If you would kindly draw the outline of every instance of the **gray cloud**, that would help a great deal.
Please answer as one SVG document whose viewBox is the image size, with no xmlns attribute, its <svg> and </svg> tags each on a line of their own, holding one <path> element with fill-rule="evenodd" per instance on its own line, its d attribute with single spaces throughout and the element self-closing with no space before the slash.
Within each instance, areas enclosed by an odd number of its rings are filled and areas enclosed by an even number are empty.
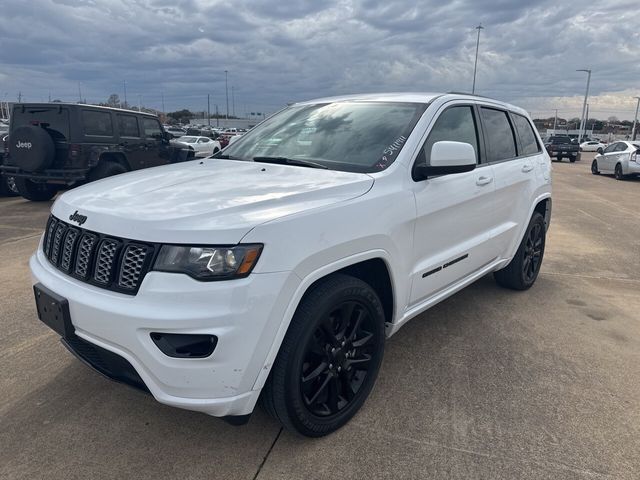
<svg viewBox="0 0 640 480">
<path fill-rule="evenodd" d="M 287 102 L 333 94 L 380 91 L 441 91 L 470 90 L 475 49 L 475 24 L 483 23 L 477 85 L 479 93 L 514 102 L 541 114 L 554 108 L 573 109 L 584 90 L 585 75 L 574 71 L 579 68 L 593 68 L 594 115 L 615 108 L 618 116 L 628 119 L 633 113 L 633 100 L 629 97 L 638 86 L 640 59 L 640 41 L 635 2 L 616 0 L 558 2 L 549 0 L 454 0 L 449 2 L 394 0 L 255 0 L 232 2 L 197 0 L 36 0 L 3 4 L 0 20 L 0 98 L 14 99 L 20 90 L 26 100 L 39 101 L 51 97 L 74 101 L 78 99 L 78 83 L 88 101 L 101 101 L 114 91 L 122 96 L 125 79 L 130 102 L 137 103 L 140 94 L 146 105 L 159 108 L 164 94 L 166 108 L 205 108 L 207 93 L 224 110 L 224 70 L 228 70 L 236 101 L 236 113 L 259 110 L 272 111 Z M 598 101 L 598 96 L 609 99 L 607 104 Z"/>
</svg>

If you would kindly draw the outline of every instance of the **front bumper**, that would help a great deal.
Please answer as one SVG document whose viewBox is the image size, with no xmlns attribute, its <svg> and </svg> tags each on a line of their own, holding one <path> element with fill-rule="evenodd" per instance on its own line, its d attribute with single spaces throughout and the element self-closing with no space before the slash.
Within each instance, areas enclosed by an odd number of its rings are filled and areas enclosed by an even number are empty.
<svg viewBox="0 0 640 480">
<path fill-rule="evenodd" d="M 54 268 L 39 249 L 29 260 L 34 283 L 40 283 L 67 300 L 75 334 L 80 340 L 120 356 L 131 365 L 149 392 L 161 403 L 221 417 L 247 415 L 253 410 L 260 392 L 253 387 L 266 359 L 287 306 L 287 292 L 296 285 L 296 276 L 290 272 L 253 274 L 244 279 L 222 282 L 198 282 L 185 275 L 157 272 L 147 273 L 137 296 L 124 295 L 77 281 Z M 212 355 L 205 358 L 171 358 L 162 353 L 150 337 L 151 332 L 216 335 L 218 343 Z"/>
</svg>

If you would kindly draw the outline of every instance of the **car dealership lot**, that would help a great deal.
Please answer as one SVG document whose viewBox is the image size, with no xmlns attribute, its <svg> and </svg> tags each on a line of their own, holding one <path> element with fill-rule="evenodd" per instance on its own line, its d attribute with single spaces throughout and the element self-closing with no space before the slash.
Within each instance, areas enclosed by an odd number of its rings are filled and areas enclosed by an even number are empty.
<svg viewBox="0 0 640 480">
<path fill-rule="evenodd" d="M 616 181 L 612 177 L 590 175 L 591 154 L 583 154 L 582 162 L 554 164 L 554 208 L 542 274 L 529 292 L 515 293 L 498 288 L 489 276 L 410 322 L 389 341 L 377 386 L 361 412 L 341 431 L 320 440 L 303 439 L 284 432 L 259 409 L 245 427 L 232 427 L 215 418 L 163 406 L 141 393 L 99 377 L 69 354 L 50 330 L 37 321 L 26 264 L 47 218 L 49 203 L 39 204 L 17 199 L 0 199 L 1 304 L 0 371 L 0 478 L 304 478 L 636 478 L 640 469 L 640 220 L 640 180 Z"/>
</svg>

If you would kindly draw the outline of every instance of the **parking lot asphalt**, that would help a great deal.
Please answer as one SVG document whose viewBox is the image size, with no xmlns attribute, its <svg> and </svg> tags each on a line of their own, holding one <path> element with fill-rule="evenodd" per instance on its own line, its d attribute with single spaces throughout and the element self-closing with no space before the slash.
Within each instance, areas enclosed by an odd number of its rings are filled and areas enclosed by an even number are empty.
<svg viewBox="0 0 640 480">
<path fill-rule="evenodd" d="M 617 181 L 611 177 L 590 175 L 591 154 L 576 163 L 554 163 L 554 209 L 542 271 L 532 290 L 517 293 L 496 287 L 490 275 L 408 323 L 388 342 L 377 386 L 359 414 L 339 432 L 318 440 L 300 438 L 285 431 L 258 409 L 247 426 L 233 427 L 205 415 L 162 406 L 148 396 L 98 376 L 69 354 L 51 331 L 37 320 L 27 263 L 38 242 L 51 203 L 36 204 L 19 199 L 0 199 L 0 366 L 0 479 L 138 478 L 227 479 L 323 478 L 598 479 L 640 479 L 640 208 L 640 180 Z"/>
</svg>

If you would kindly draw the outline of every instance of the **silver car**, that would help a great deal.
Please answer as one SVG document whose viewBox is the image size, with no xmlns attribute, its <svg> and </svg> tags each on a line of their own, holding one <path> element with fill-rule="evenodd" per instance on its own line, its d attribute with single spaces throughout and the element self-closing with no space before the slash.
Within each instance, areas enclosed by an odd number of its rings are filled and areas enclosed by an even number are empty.
<svg viewBox="0 0 640 480">
<path fill-rule="evenodd" d="M 616 179 L 621 180 L 630 175 L 640 175 L 640 142 L 618 141 L 607 146 L 601 154 L 596 155 L 591 166 L 591 172 L 596 175 L 601 173 L 614 175 Z"/>
</svg>

